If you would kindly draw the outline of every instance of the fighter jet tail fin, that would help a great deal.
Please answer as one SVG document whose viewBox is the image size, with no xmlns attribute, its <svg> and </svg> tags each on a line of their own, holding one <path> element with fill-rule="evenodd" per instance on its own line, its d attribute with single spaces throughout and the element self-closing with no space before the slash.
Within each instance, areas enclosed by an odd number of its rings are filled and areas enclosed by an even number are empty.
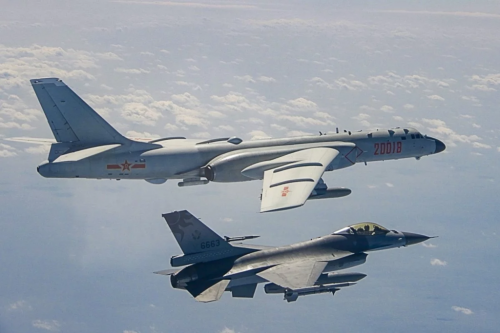
<svg viewBox="0 0 500 333">
<path fill-rule="evenodd" d="M 32 79 L 30 81 L 56 140 L 61 143 L 76 143 L 83 144 L 87 146 L 96 146 L 106 144 L 124 144 L 132 141 L 123 136 L 110 125 L 94 110 L 66 85 L 59 78 L 43 78 L 41 79 Z"/>
<path fill-rule="evenodd" d="M 194 216 L 186 210 L 181 211 L 177 211 L 161 215 L 165 218 L 165 219 L 184 254 L 192 254 L 208 251 L 228 249 L 233 247 L 229 243 Z"/>
</svg>

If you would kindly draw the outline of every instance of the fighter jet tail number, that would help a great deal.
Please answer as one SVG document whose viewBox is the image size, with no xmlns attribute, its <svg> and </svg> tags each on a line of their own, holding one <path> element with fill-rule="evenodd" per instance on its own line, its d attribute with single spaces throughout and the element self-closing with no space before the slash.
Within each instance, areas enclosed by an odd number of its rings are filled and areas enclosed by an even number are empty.
<svg viewBox="0 0 500 333">
<path fill-rule="evenodd" d="M 209 241 L 201 242 L 201 249 L 205 249 L 209 248 L 216 247 L 220 246 L 220 241 L 218 240 L 211 240 L 213 241 Z"/>
<path fill-rule="evenodd" d="M 398 141 L 398 142 L 375 143 L 374 145 L 375 151 L 374 155 L 394 154 L 394 153 L 398 154 L 402 152 L 402 142 Z"/>
</svg>

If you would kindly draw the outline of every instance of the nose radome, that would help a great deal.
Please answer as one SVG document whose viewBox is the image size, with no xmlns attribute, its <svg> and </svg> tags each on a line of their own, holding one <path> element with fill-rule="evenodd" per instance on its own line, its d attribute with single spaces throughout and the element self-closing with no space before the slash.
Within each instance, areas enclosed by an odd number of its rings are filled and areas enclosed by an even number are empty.
<svg viewBox="0 0 500 333">
<path fill-rule="evenodd" d="M 429 237 L 424 235 L 413 233 L 406 232 L 402 232 L 405 237 L 406 241 L 406 246 L 417 244 L 424 241 L 425 241 L 432 237 Z"/>
<path fill-rule="evenodd" d="M 445 150 L 446 148 L 445 144 L 441 141 L 437 139 L 433 139 L 435 140 L 435 144 L 436 146 L 434 154 L 435 153 L 439 153 Z"/>
</svg>

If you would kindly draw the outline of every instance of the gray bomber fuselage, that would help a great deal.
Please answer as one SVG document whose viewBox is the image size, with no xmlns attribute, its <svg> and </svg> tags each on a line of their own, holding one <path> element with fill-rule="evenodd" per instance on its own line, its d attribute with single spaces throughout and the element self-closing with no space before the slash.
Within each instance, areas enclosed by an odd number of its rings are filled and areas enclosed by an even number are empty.
<svg viewBox="0 0 500 333">
<path fill-rule="evenodd" d="M 209 181 L 234 182 L 254 180 L 242 174 L 242 170 L 251 165 L 283 156 L 301 150 L 318 147 L 331 147 L 339 150 L 343 156 L 341 163 L 336 165 L 335 169 L 351 166 L 358 162 L 369 162 L 414 157 L 418 158 L 442 151 L 445 145 L 439 140 L 421 135 L 416 129 L 397 129 L 338 133 L 316 136 L 246 141 L 236 144 L 225 141 L 200 142 L 196 140 L 173 138 L 147 143 L 138 142 L 131 145 L 121 145 L 106 151 L 73 161 L 69 160 L 58 161 L 57 151 L 53 154 L 49 161 L 40 165 L 37 169 L 42 176 L 52 178 L 136 179 L 182 179 L 192 177 L 206 177 Z M 62 153 L 72 152 L 67 150 Z"/>
</svg>

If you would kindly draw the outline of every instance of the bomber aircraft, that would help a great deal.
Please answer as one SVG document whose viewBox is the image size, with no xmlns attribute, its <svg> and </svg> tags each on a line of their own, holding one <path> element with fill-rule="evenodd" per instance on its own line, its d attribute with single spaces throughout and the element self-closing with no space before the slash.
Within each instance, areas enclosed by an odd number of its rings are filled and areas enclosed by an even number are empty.
<svg viewBox="0 0 500 333">
<path fill-rule="evenodd" d="M 391 160 L 413 157 L 417 158 L 445 151 L 445 144 L 439 140 L 422 134 L 413 128 L 396 128 L 353 132 L 345 131 L 325 135 L 245 141 L 237 137 L 227 137 L 201 141 L 182 137 L 167 137 L 159 139 L 141 139 L 124 137 L 111 126 L 63 82 L 56 78 L 31 79 L 33 88 L 45 114 L 55 139 L 13 138 L 9 140 L 33 143 L 51 144 L 48 160 L 37 167 L 38 174 L 50 178 L 137 179 L 142 179 L 154 184 L 164 183 L 168 179 L 179 179 L 179 187 L 206 184 L 210 182 L 238 182 L 262 179 L 261 212 L 282 210 L 301 206 L 309 199 L 341 197 L 350 194 L 352 190 L 345 188 L 328 188 L 322 178 L 324 172 L 348 167 L 360 162 Z"/>
<path fill-rule="evenodd" d="M 172 287 L 186 290 L 199 302 L 210 302 L 219 300 L 224 291 L 230 291 L 233 297 L 253 298 L 258 283 L 267 283 L 264 288 L 266 294 L 282 294 L 288 302 L 296 301 L 299 296 L 330 292 L 333 294 L 342 288 L 353 285 L 355 281 L 362 279 L 367 275 L 360 273 L 337 273 L 337 271 L 363 264 L 368 256 L 365 252 L 392 248 L 416 244 L 431 238 L 423 235 L 387 229 L 377 224 L 368 222 L 355 224 L 341 229 L 332 234 L 295 244 L 279 247 L 258 246 L 232 242 L 259 237 L 255 236 L 228 237 L 222 238 L 185 209 L 163 215 L 184 254 L 171 257 L 170 264 L 174 267 L 185 267 L 160 271 L 155 273 L 170 276 Z"/>
</svg>

